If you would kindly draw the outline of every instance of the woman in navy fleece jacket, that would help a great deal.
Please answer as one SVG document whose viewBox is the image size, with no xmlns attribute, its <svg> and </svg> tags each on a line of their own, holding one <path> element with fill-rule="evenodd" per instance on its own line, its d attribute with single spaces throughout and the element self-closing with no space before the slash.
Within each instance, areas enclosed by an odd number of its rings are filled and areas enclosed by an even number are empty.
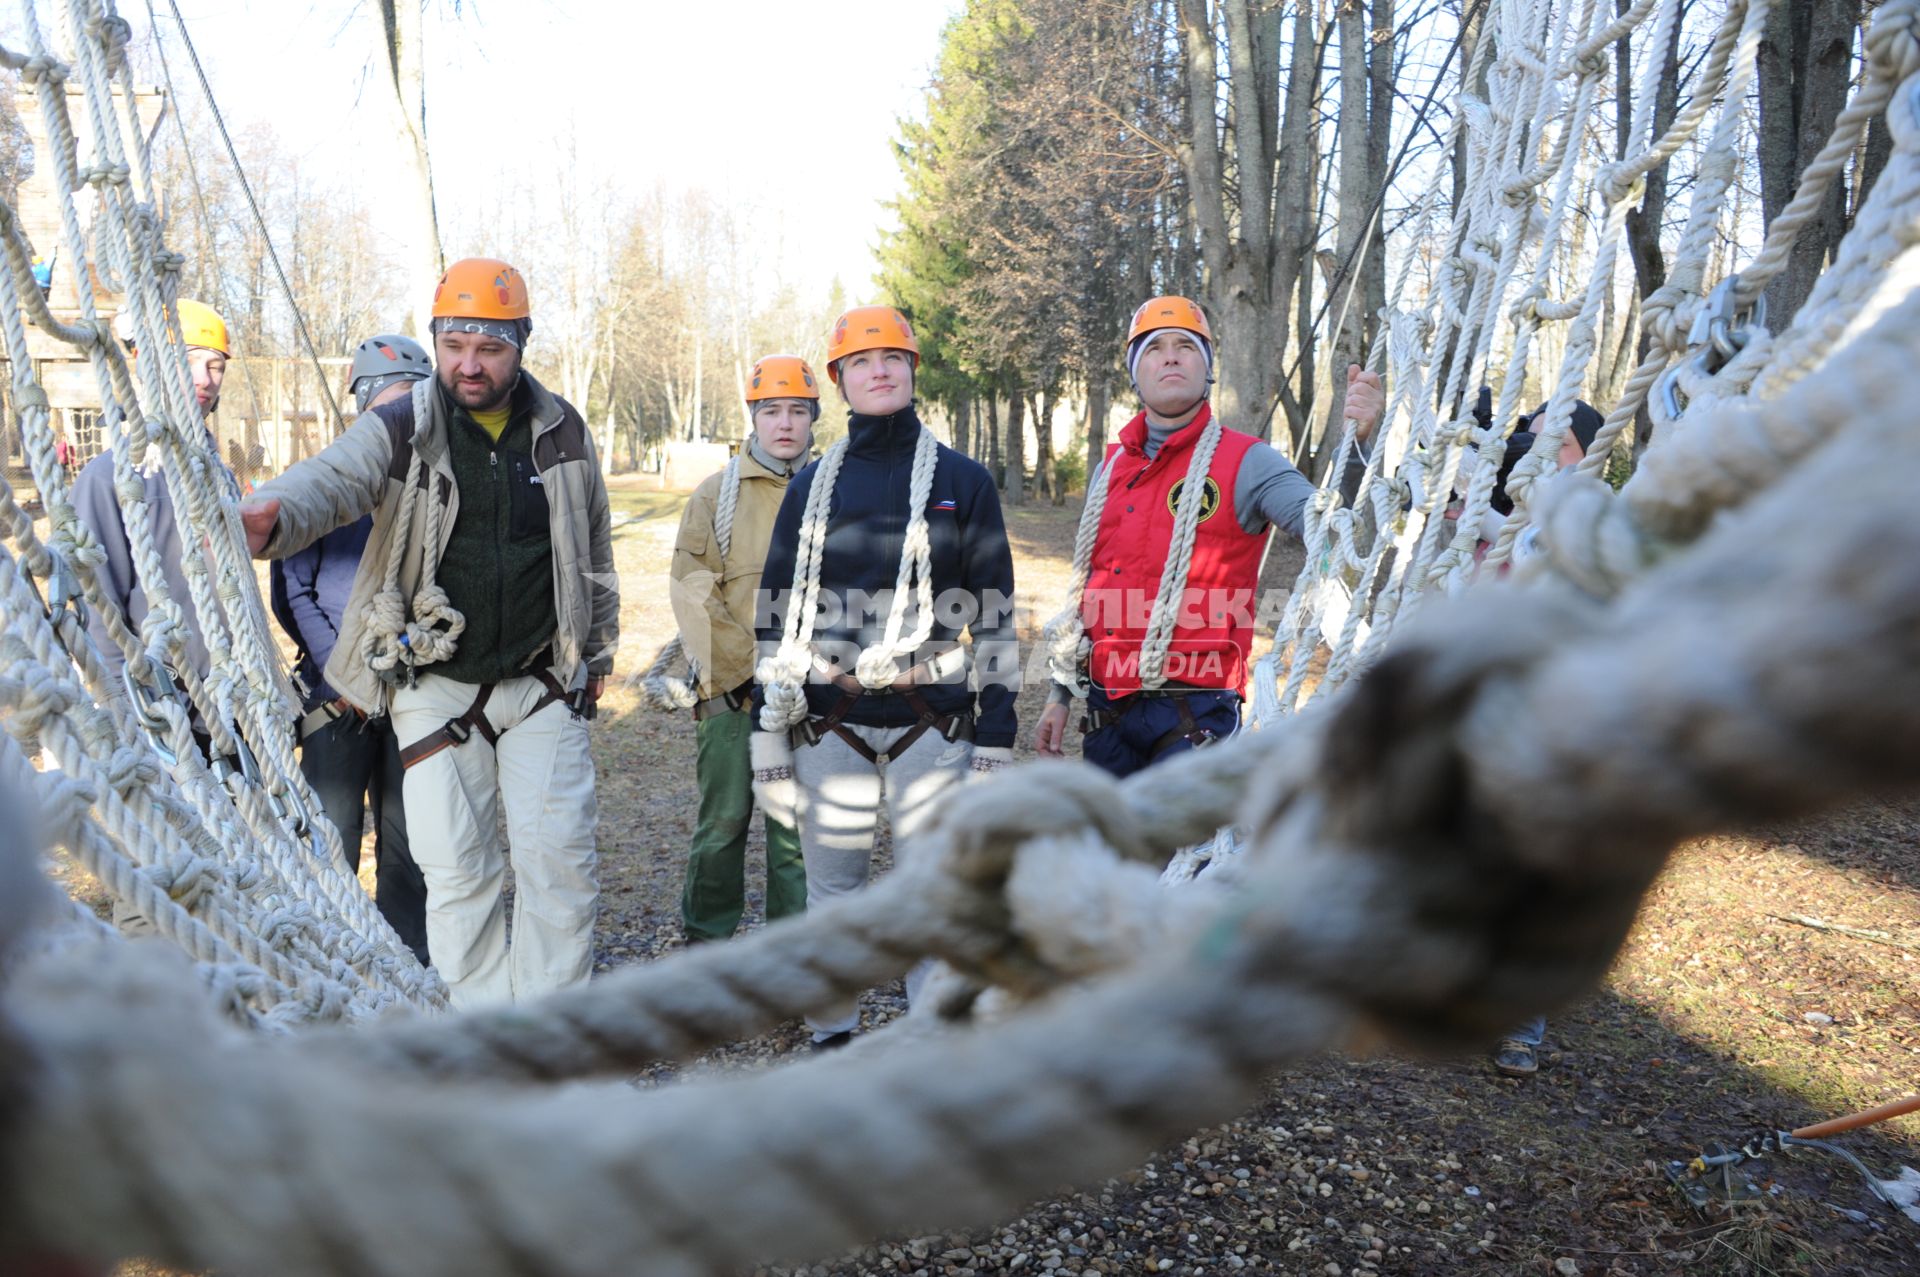
<svg viewBox="0 0 1920 1277">
<path fill-rule="evenodd" d="M 897 846 L 925 819 L 936 797 L 971 772 L 992 770 L 1010 760 L 1019 677 L 1012 560 L 995 485 L 983 466 L 927 437 L 912 404 L 918 346 L 905 319 L 889 307 L 861 307 L 840 318 L 830 343 L 828 371 L 851 410 L 845 443 L 791 481 L 774 526 L 763 571 L 758 626 L 763 673 L 754 695 L 756 792 L 769 815 L 790 811 L 801 835 L 811 904 L 864 886 L 882 802 Z M 807 529 L 809 497 L 822 472 L 832 476 L 818 566 L 817 604 L 802 711 L 789 688 L 775 687 L 771 711 L 766 679 L 788 637 L 787 616 L 809 583 L 795 578 L 795 563 Z M 885 648 L 896 589 L 916 518 L 925 517 L 933 614 L 930 626 L 909 607 L 896 634 L 927 633 L 912 651 L 898 654 L 882 679 L 855 674 L 862 653 Z M 857 1006 L 851 1004 L 809 1019 L 817 1045 L 839 1045 L 858 1026 Z M 915 505 L 916 458 L 932 462 L 923 504 Z"/>
</svg>

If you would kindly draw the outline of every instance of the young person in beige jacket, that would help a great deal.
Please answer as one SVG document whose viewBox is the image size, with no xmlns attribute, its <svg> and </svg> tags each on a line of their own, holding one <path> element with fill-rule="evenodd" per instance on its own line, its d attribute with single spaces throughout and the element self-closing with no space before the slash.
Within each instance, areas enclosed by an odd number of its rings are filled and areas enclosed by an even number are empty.
<svg viewBox="0 0 1920 1277">
<path fill-rule="evenodd" d="M 754 364 L 745 401 L 752 428 L 740 454 L 697 488 L 683 513 L 671 566 L 671 598 L 681 638 L 695 673 L 696 773 L 700 796 L 698 822 L 689 853 L 682 903 L 683 928 L 689 944 L 732 937 L 744 913 L 746 840 L 753 809 L 749 703 L 756 655 L 756 603 L 771 530 L 791 476 L 807 457 L 821 398 L 812 369 L 799 357 L 772 354 Z M 795 828 L 768 815 L 765 819 L 767 870 L 766 915 L 769 922 L 804 911 L 807 879 Z"/>
<path fill-rule="evenodd" d="M 427 885 L 427 945 L 457 1007 L 529 998 L 588 980 L 596 902 L 596 796 L 586 722 L 611 669 L 617 643 L 618 603 L 607 495 L 589 432 L 577 411 L 521 370 L 522 349 L 532 327 L 525 280 L 513 267 L 494 259 L 467 259 L 450 266 L 433 300 L 436 375 L 403 399 L 363 414 L 330 447 L 259 489 L 241 511 L 255 555 L 280 558 L 370 511 L 374 522 L 324 678 L 335 691 L 368 716 L 390 714 L 400 748 L 412 849 Z M 509 858 L 517 881 L 511 944 L 502 896 Z M 508 834 L 504 855 L 496 829 L 503 811 Z"/>
</svg>

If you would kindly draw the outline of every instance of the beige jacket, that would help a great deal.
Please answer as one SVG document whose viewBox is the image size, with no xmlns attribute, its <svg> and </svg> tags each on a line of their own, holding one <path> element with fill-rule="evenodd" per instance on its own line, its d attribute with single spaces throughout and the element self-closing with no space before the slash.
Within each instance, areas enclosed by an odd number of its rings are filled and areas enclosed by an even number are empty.
<svg viewBox="0 0 1920 1277">
<path fill-rule="evenodd" d="M 254 498 L 281 502 L 273 534 L 259 557 L 278 558 L 297 552 L 331 530 L 373 511 L 374 521 L 325 678 L 333 688 L 368 715 L 385 714 L 392 690 L 367 663 L 361 651 L 370 604 L 381 590 L 412 452 L 421 454 L 423 484 L 429 483 L 442 506 L 439 545 L 443 549 L 460 507 L 448 453 L 449 413 L 434 378 L 418 382 L 413 395 L 364 413 L 332 445 L 257 489 Z M 556 619 L 552 672 L 569 688 L 611 671 L 618 638 L 618 583 L 612 556 L 609 501 L 589 429 L 573 407 L 523 372 L 523 381 L 533 398 L 533 456 L 549 501 Z M 427 503 L 412 501 L 398 581 L 402 596 L 411 600 L 420 585 Z"/>
<path fill-rule="evenodd" d="M 714 523 L 724 472 L 707 477 L 693 493 L 683 513 L 671 563 L 671 602 L 684 649 L 699 670 L 698 695 L 703 700 L 720 696 L 753 679 L 756 656 L 755 618 L 758 591 L 769 538 L 790 477 L 762 466 L 749 447 L 740 454 L 740 489 L 732 527 L 729 551 L 723 561 Z"/>
</svg>

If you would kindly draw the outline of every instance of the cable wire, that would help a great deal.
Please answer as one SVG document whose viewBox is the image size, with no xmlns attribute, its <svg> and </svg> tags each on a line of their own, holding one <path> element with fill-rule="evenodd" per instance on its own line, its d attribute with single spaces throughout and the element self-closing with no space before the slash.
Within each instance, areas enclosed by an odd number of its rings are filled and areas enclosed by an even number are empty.
<svg viewBox="0 0 1920 1277">
<path fill-rule="evenodd" d="M 261 210 L 248 181 L 176 0 L 167 0 L 187 53 L 193 66 L 242 191 L 263 238 L 267 253 L 293 315 L 309 357 L 316 371 L 321 390 L 335 419 L 336 429 L 344 428 L 346 422 L 334 395 L 302 311 L 295 297 Z"/>
</svg>

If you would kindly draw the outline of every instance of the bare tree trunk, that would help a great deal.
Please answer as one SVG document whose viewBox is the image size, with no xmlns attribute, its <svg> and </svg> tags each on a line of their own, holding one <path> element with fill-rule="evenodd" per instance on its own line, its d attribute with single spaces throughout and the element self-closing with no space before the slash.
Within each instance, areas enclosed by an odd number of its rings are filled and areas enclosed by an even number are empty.
<svg viewBox="0 0 1920 1277">
<path fill-rule="evenodd" d="M 1311 251 L 1314 227 L 1314 187 L 1318 164 L 1315 130 L 1315 101 L 1319 85 L 1320 63 L 1315 6 L 1302 3 L 1296 11 L 1286 97 L 1287 104 L 1277 156 L 1276 199 L 1276 240 L 1273 263 L 1274 335 L 1273 358 L 1277 367 L 1287 358 L 1290 332 L 1298 345 L 1298 388 L 1277 381 L 1276 390 L 1287 413 L 1292 456 L 1301 457 L 1311 421 L 1314 371 L 1311 324 L 1314 273 Z M 1291 313 L 1298 308 L 1297 323 Z"/>
<path fill-rule="evenodd" d="M 1198 222 L 1201 252 L 1207 267 L 1207 294 L 1219 332 L 1218 409 L 1225 422 L 1250 432 L 1266 434 L 1274 375 L 1272 307 L 1273 202 L 1275 122 L 1265 117 L 1265 104 L 1277 100 L 1277 58 L 1263 63 L 1255 51 L 1275 46 L 1269 29 L 1280 20 L 1277 6 L 1253 12 L 1248 0 L 1218 0 L 1227 35 L 1229 103 L 1235 192 L 1228 189 L 1217 110 L 1218 62 L 1213 18 L 1207 0 L 1180 0 L 1179 16 L 1189 118 L 1188 171 L 1190 201 Z M 1240 217 L 1230 233 L 1227 210 L 1230 198 Z"/>
<path fill-rule="evenodd" d="M 1025 480 L 1025 439 L 1024 434 L 1025 400 L 1019 387 L 1013 384 L 1010 388 L 1007 430 L 1005 480 L 1003 499 L 1005 505 L 1018 506 L 1025 504 L 1027 498 Z"/>
<path fill-rule="evenodd" d="M 1337 13 L 1340 59 L 1338 218 L 1330 313 L 1334 322 L 1328 420 L 1337 423 L 1344 405 L 1345 366 L 1364 361 L 1364 314 L 1367 302 L 1361 257 L 1370 240 L 1368 216 L 1372 199 L 1369 116 L 1371 89 L 1367 56 L 1368 33 L 1361 0 L 1341 0 Z"/>
<path fill-rule="evenodd" d="M 991 393 L 987 399 L 988 427 L 988 449 L 987 462 L 989 470 L 1001 488 L 1005 488 L 1005 472 L 1003 464 L 1002 439 L 999 396 Z"/>
<path fill-rule="evenodd" d="M 954 427 L 954 446 L 957 451 L 971 456 L 972 395 L 962 394 L 953 415 Z"/>
<path fill-rule="evenodd" d="M 1642 204 L 1626 213 L 1625 230 L 1629 255 L 1635 269 L 1637 296 L 1632 318 L 1638 319 L 1638 304 L 1666 283 L 1667 271 L 1660 238 L 1668 200 L 1669 163 L 1662 162 L 1646 175 Z M 1680 37 L 1685 23 L 1676 20 L 1666 49 L 1646 51 L 1649 56 L 1661 56 L 1663 65 L 1650 123 L 1653 137 L 1663 135 L 1676 117 L 1678 102 Z M 1629 38 L 1624 38 L 1616 45 L 1617 156 L 1624 156 L 1637 142 L 1629 135 L 1636 68 L 1632 64 Z M 1654 427 L 1650 407 L 1644 402 L 1636 415 L 1634 433 L 1637 446 L 1644 446 Z M 1642 331 L 1637 339 L 1636 362 L 1645 360 L 1650 351 L 1654 334 Z M 1631 6 L 1631 0 L 1616 0 L 1617 9 L 1624 14 Z M 1600 404 L 1601 411 L 1610 411 L 1612 404 Z"/>
<path fill-rule="evenodd" d="M 425 341 L 430 327 L 432 293 L 444 269 L 426 131 L 421 5 L 411 0 L 378 0 L 378 14 L 382 26 L 385 80 L 395 114 L 407 170 L 405 185 L 411 209 L 403 223 L 409 276 L 408 294 L 413 300 L 413 335 Z"/>
<path fill-rule="evenodd" d="M 1763 217 L 1768 226 L 1792 198 L 1805 167 L 1824 144 L 1847 97 L 1853 69 L 1852 45 L 1861 20 L 1860 0 L 1800 0 L 1771 9 L 1758 53 L 1759 89 L 1759 153 Z M 1801 230 L 1788 263 L 1768 289 L 1769 325 L 1777 330 L 1785 326 L 1804 301 L 1848 226 L 1845 186 L 1836 182 L 1811 221 Z"/>
<path fill-rule="evenodd" d="M 1393 0 L 1372 0 L 1368 53 L 1369 111 L 1367 124 L 1369 205 L 1380 198 L 1387 182 L 1390 153 L 1395 49 Z M 1386 254 L 1384 248 L 1384 232 L 1377 222 L 1371 235 L 1372 245 L 1362 265 L 1362 289 L 1366 304 L 1363 320 L 1364 349 L 1371 348 L 1379 323 L 1379 315 L 1386 305 Z"/>
<path fill-rule="evenodd" d="M 1052 422 L 1052 403 L 1048 395 L 1043 392 L 1036 396 L 1033 408 L 1033 419 L 1037 438 L 1036 496 L 1057 505 L 1062 499 L 1056 474 Z"/>
<path fill-rule="evenodd" d="M 1086 465 L 1085 470 L 1086 481 L 1090 488 L 1093 477 L 1104 457 L 1108 416 L 1110 412 L 1110 400 L 1108 386 L 1104 377 L 1095 375 L 1088 386 L 1088 413 L 1085 436 Z"/>
<path fill-rule="evenodd" d="M 691 439 L 698 441 L 705 436 L 703 392 L 704 388 L 704 328 L 695 328 L 693 381 L 692 386 Z"/>
</svg>

